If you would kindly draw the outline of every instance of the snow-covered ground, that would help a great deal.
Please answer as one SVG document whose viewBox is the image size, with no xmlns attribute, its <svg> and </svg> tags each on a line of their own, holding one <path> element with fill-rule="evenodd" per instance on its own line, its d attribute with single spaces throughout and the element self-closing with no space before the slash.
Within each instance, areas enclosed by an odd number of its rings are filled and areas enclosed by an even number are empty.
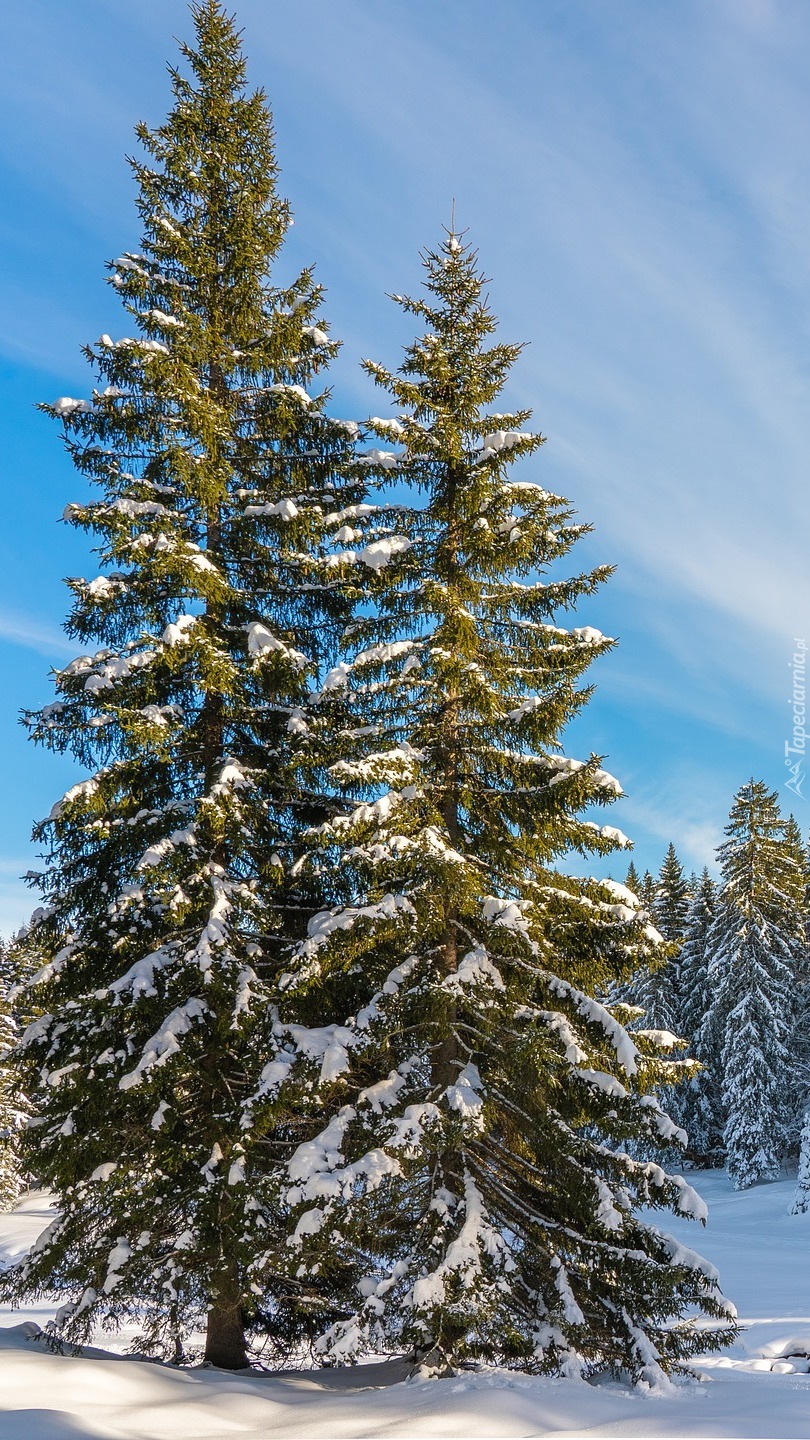
<svg viewBox="0 0 810 1440">
<path fill-rule="evenodd" d="M 50 1317 L 46 1308 L 0 1314 L 0 1440 L 79 1440 L 83 1437 L 135 1440 L 291 1440 L 344 1440 L 348 1437 L 393 1437 L 574 1436 L 810 1437 L 810 1362 L 798 1352 L 810 1352 L 810 1216 L 789 1217 L 786 1211 L 794 1185 L 786 1181 L 735 1194 L 721 1172 L 707 1172 L 690 1178 L 710 1205 L 710 1219 L 705 1233 L 686 1222 L 672 1222 L 671 1232 L 709 1257 L 719 1267 L 726 1293 L 735 1301 L 746 1329 L 732 1352 L 701 1361 L 702 1381 L 681 1383 L 671 1397 L 634 1393 L 619 1385 L 538 1379 L 494 1371 L 433 1382 L 406 1381 L 396 1364 L 270 1376 L 235 1376 L 209 1370 L 177 1371 L 94 1349 L 77 1358 L 53 1355 L 29 1334 Z M 12 1215 L 0 1215 L 0 1260 L 22 1253 L 50 1219 L 46 1196 L 31 1196 Z"/>
</svg>

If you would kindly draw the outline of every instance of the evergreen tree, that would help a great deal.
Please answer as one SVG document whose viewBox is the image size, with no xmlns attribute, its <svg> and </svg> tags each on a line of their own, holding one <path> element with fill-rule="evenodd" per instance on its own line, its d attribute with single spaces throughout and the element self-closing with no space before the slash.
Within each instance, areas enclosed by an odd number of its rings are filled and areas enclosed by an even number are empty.
<svg viewBox="0 0 810 1440">
<path fill-rule="evenodd" d="M 785 824 L 785 846 L 795 863 L 796 883 L 789 893 L 797 911 L 798 931 L 794 954 L 793 975 L 794 1009 L 794 1024 L 790 1047 L 791 1053 L 791 1082 L 792 1134 L 789 1143 L 790 1150 L 799 1151 L 805 1114 L 810 1104 L 810 857 L 802 841 L 801 832 L 794 816 L 790 815 Z"/>
<path fill-rule="evenodd" d="M 669 947 L 668 952 L 662 951 L 653 964 L 643 966 L 623 992 L 623 999 L 642 1010 L 644 1027 L 681 1035 L 680 1011 L 681 1001 L 678 953 L 689 907 L 689 892 L 684 874 L 673 845 L 670 843 L 656 884 L 647 872 L 640 887 L 644 904 L 649 908 L 654 925 Z"/>
<path fill-rule="evenodd" d="M 638 895 L 641 883 L 640 877 L 633 861 L 631 859 L 627 872 L 625 880 L 625 885 L 634 895 Z"/>
<path fill-rule="evenodd" d="M 785 840 L 785 823 L 779 816 L 776 796 L 761 782 L 751 781 L 737 792 L 726 829 L 727 838 L 718 851 L 723 879 L 708 942 L 708 987 L 711 1000 L 701 1032 L 701 1053 L 720 1053 L 725 1124 L 724 1136 L 729 1174 L 737 1189 L 777 1176 L 790 1127 L 790 1093 L 787 1081 L 790 1041 L 794 1017 L 793 968 L 800 930 L 795 897 L 800 878 L 797 862 Z"/>
<path fill-rule="evenodd" d="M 784 823 L 784 849 L 791 863 L 787 868 L 785 874 L 785 897 L 795 910 L 800 921 L 797 955 L 797 975 L 804 975 L 807 968 L 806 941 L 808 891 L 810 890 L 810 856 L 802 840 L 800 828 L 792 813 Z"/>
<path fill-rule="evenodd" d="M 792 813 L 786 818 L 784 836 L 786 845 L 791 851 L 801 868 L 803 872 L 807 869 L 808 861 L 807 851 L 802 839 L 800 826 Z"/>
<path fill-rule="evenodd" d="M 706 970 L 706 945 L 717 902 L 717 886 L 705 867 L 698 880 L 688 908 L 680 954 L 681 1004 L 681 1024 L 684 1035 L 693 1043 L 700 1030 L 709 999 Z"/>
<path fill-rule="evenodd" d="M 711 1000 L 708 982 L 708 938 L 716 908 L 716 885 L 705 868 L 696 886 L 687 917 L 683 944 L 679 953 L 680 1032 L 689 1043 L 689 1054 L 700 1062 L 701 1069 L 673 1092 L 670 1113 L 688 1134 L 688 1155 L 699 1164 L 716 1164 L 723 1156 L 723 1124 L 721 1057 L 719 1048 L 712 1050 L 704 1049 L 701 1039 L 704 1019 Z"/>
<path fill-rule="evenodd" d="M 102 338 L 85 352 L 101 382 L 89 401 L 64 398 L 46 409 L 64 423 L 68 447 L 81 476 L 101 490 L 100 498 L 67 507 L 66 520 L 95 536 L 104 574 L 74 581 L 69 634 L 102 647 L 80 656 L 56 675 L 57 700 L 29 719 L 35 740 L 91 769 L 35 832 L 48 849 L 41 887 L 48 903 L 25 944 L 44 958 L 36 992 L 44 1012 L 26 1032 L 18 1062 L 37 1113 L 23 1152 L 59 1199 L 60 1213 L 44 1244 L 3 1282 L 12 1294 L 67 1292 L 58 1330 L 80 1341 L 95 1321 L 112 1324 L 134 1313 L 144 1322 L 143 1344 L 181 1352 L 183 1331 L 204 1320 L 208 1361 L 232 1369 L 246 1364 L 245 1319 L 276 1292 L 254 1262 L 284 1221 L 267 1203 L 274 1163 L 298 1143 L 294 1116 L 264 1113 L 264 1130 L 243 1128 L 245 1098 L 256 1089 L 287 952 L 324 901 L 315 876 L 297 872 L 302 830 L 331 812 L 295 758 L 308 692 L 346 618 L 341 575 L 364 558 L 333 547 L 358 488 L 334 477 L 348 455 L 352 429 L 324 417 L 323 398 L 309 388 L 335 349 L 319 317 L 321 293 L 308 270 L 284 287 L 270 276 L 291 217 L 278 193 L 272 129 L 263 93 L 247 91 L 238 33 L 216 0 L 192 6 L 197 43 L 181 48 L 188 69 L 171 73 L 175 104 L 165 125 L 137 129 L 147 160 L 133 163 L 143 230 L 142 248 L 113 262 L 111 279 L 134 326 L 134 339 Z"/>
<path fill-rule="evenodd" d="M 656 883 L 654 878 L 649 870 L 646 870 L 641 878 L 638 895 L 646 908 L 652 912 L 654 907 L 656 891 Z"/>
<path fill-rule="evenodd" d="M 795 1113 L 798 1119 L 799 1138 L 798 1145 L 797 1188 L 789 1210 L 791 1214 L 805 1213 L 810 1207 L 810 859 L 795 817 L 791 814 L 786 825 L 786 839 L 800 867 L 803 878 L 801 905 L 802 926 L 795 967 L 795 985 L 796 1017 L 792 1049 L 796 1079 L 795 1094 Z"/>
<path fill-rule="evenodd" d="M 475 1356 L 568 1373 L 614 1366 L 651 1381 L 707 1340 L 681 1317 L 689 1307 L 725 1318 L 724 1303 L 707 1271 L 635 1212 L 643 1203 L 699 1215 L 702 1204 L 682 1180 L 627 1155 L 628 1139 L 669 1140 L 676 1131 L 647 1090 L 666 1068 L 641 1037 L 636 1043 L 597 998 L 660 943 L 620 885 L 576 880 L 555 868 L 563 853 L 607 853 L 626 842 L 616 829 L 581 818 L 584 807 L 609 803 L 621 790 L 595 757 L 580 762 L 561 754 L 560 732 L 591 694 L 578 679 L 612 643 L 590 626 L 562 627 L 559 615 L 593 593 L 606 570 L 562 578 L 560 562 L 583 532 L 564 501 L 512 473 L 512 463 L 534 453 L 542 439 L 524 428 L 530 414 L 493 410 L 519 347 L 487 342 L 495 327 L 473 253 L 452 233 L 425 259 L 427 295 L 399 303 L 425 326 L 396 375 L 370 361 L 367 370 L 396 403 L 397 417 L 369 422 L 377 435 L 402 447 L 365 456 L 379 484 L 397 475 L 395 518 L 407 548 L 382 574 L 374 605 L 352 625 L 353 652 L 324 685 L 324 715 L 336 690 L 357 708 L 354 748 L 331 767 L 352 805 L 318 831 L 319 865 L 352 877 L 353 904 L 327 910 L 313 921 L 299 963 L 356 978 L 362 997 L 338 1033 L 283 1036 L 265 1077 L 267 1091 L 310 1081 L 324 1111 L 320 1129 L 292 1158 L 285 1201 L 296 1205 L 292 1252 L 296 1276 L 328 1277 L 332 1265 L 355 1269 L 361 1301 L 356 1315 L 332 1327 L 323 1344 L 337 1358 L 371 1347 L 407 1347 L 433 1371 Z"/>
<path fill-rule="evenodd" d="M 690 894 L 689 885 L 677 856 L 674 845 L 670 842 L 660 871 L 653 904 L 653 913 L 656 926 L 667 942 L 680 943 L 683 939 L 690 906 Z"/>
</svg>

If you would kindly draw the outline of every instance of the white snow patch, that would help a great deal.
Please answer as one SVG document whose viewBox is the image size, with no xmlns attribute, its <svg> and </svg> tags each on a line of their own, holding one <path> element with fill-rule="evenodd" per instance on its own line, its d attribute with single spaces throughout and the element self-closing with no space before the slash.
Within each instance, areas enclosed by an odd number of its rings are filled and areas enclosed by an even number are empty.
<svg viewBox="0 0 810 1440">
<path fill-rule="evenodd" d="M 167 1016 L 159 1030 L 147 1043 L 135 1069 L 121 1078 L 119 1082 L 119 1089 L 126 1090 L 140 1084 L 144 1074 L 153 1068 L 164 1064 L 181 1051 L 180 1038 L 191 1030 L 194 1022 L 201 1020 L 209 1009 L 202 1000 L 192 997 L 182 1005 L 176 1008 Z"/>
<path fill-rule="evenodd" d="M 247 505 L 242 512 L 245 518 L 272 517 L 278 518 L 284 521 L 291 521 L 299 515 L 299 508 L 291 498 L 286 498 L 281 501 L 256 505 Z"/>
<path fill-rule="evenodd" d="M 190 642 L 191 637 L 190 632 L 197 623 L 199 617 L 189 614 L 182 614 L 165 628 L 162 635 L 162 641 L 167 647 L 172 647 Z"/>
<path fill-rule="evenodd" d="M 272 634 L 265 624 L 258 622 L 251 622 L 245 626 L 248 637 L 248 653 L 260 660 L 273 653 L 277 653 L 290 661 L 296 669 L 303 670 L 309 663 L 309 658 Z"/>
</svg>

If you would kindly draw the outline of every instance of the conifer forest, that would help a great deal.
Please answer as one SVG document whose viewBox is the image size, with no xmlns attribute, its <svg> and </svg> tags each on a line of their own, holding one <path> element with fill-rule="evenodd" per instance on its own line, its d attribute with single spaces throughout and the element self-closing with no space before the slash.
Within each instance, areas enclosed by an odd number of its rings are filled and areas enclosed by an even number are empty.
<svg viewBox="0 0 810 1440">
<path fill-rule="evenodd" d="M 713 867 L 693 874 L 670 843 L 655 874 L 641 868 L 619 824 L 623 786 L 587 746 L 589 701 L 617 643 L 596 627 L 613 572 L 574 496 L 548 490 L 539 424 L 515 396 L 513 368 L 529 335 L 505 335 L 491 306 L 486 257 L 455 217 L 424 236 L 420 287 L 375 302 L 398 310 L 404 348 L 362 361 L 381 414 L 344 419 L 329 385 L 341 338 L 329 322 L 328 255 L 290 279 L 281 259 L 291 221 L 268 98 L 248 77 L 249 34 L 220 0 L 194 0 L 170 70 L 170 110 L 158 126 L 139 125 L 130 169 L 139 223 L 107 270 L 122 328 L 85 345 L 86 391 L 39 407 L 76 471 L 62 519 L 93 546 L 99 573 L 70 580 L 65 630 L 75 653 L 54 674 L 50 703 L 22 714 L 32 745 L 71 762 L 78 778 L 36 825 L 30 920 L 0 951 L 0 1223 L 45 1194 L 51 1210 L 26 1245 L 0 1253 L 0 1303 L 16 1316 L 48 1310 L 37 1340 L 42 1364 L 85 1364 L 110 1342 L 159 1364 L 153 1375 L 324 1373 L 349 1377 L 373 1362 L 422 1403 L 460 1376 L 545 1377 L 588 1396 L 685 1394 L 704 1363 L 731 1366 L 742 1333 L 724 1271 L 700 1255 L 706 1211 L 701 1176 L 740 1206 L 778 1192 L 800 1256 L 810 1195 L 810 862 L 798 814 L 763 780 L 741 775 Z M 549 1434 L 545 1429 L 495 1430 L 456 1420 L 434 1434 Z M 574 1402 L 564 1429 L 586 1424 Z"/>
</svg>

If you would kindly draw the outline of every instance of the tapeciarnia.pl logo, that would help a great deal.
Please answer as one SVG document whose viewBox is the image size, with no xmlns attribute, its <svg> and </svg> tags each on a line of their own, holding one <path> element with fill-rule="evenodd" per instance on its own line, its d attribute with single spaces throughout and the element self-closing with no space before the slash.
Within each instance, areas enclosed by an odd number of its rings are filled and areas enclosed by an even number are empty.
<svg viewBox="0 0 810 1440">
<path fill-rule="evenodd" d="M 789 663 L 792 673 L 792 740 L 785 740 L 785 764 L 790 773 L 785 786 L 804 800 L 803 787 L 805 777 L 804 763 L 806 756 L 807 734 L 805 727 L 806 713 L 806 654 L 807 646 L 804 638 L 794 638 L 794 652 Z"/>
</svg>

